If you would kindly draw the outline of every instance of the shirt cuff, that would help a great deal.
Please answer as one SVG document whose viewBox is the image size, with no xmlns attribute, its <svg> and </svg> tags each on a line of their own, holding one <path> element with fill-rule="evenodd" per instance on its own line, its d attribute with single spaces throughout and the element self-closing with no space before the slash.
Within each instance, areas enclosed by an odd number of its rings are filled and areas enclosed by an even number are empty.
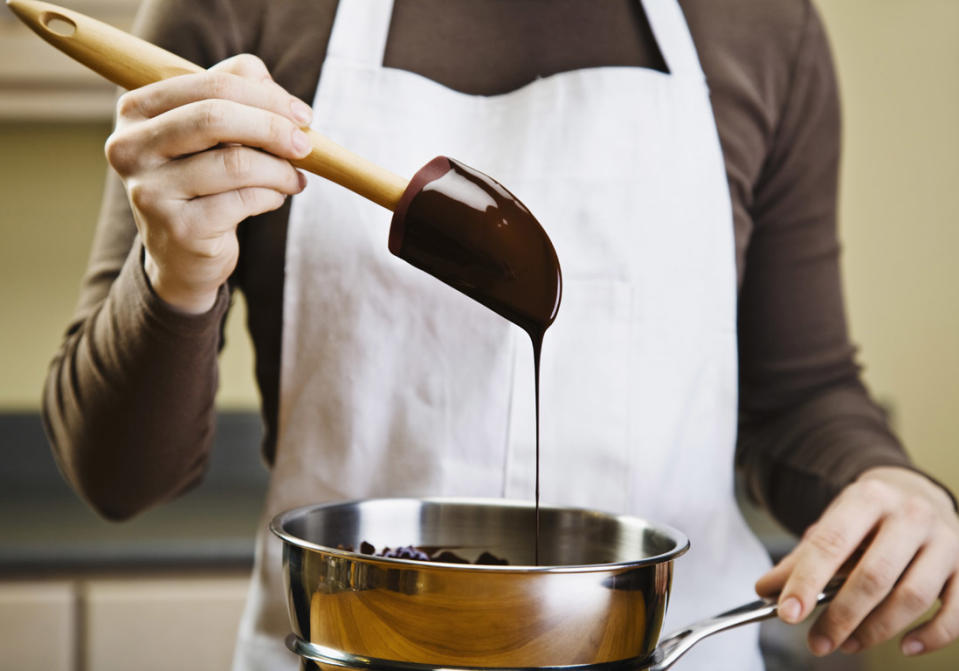
<svg viewBox="0 0 959 671">
<path fill-rule="evenodd" d="M 131 285 L 136 308 L 142 313 L 144 320 L 154 327 L 174 335 L 192 337 L 209 335 L 212 330 L 218 337 L 222 322 L 228 310 L 230 301 L 230 292 L 226 283 L 220 286 L 214 304 L 208 311 L 199 314 L 187 313 L 171 305 L 156 294 L 147 276 L 143 262 L 145 250 L 139 237 L 137 236 L 116 283 Z"/>
</svg>

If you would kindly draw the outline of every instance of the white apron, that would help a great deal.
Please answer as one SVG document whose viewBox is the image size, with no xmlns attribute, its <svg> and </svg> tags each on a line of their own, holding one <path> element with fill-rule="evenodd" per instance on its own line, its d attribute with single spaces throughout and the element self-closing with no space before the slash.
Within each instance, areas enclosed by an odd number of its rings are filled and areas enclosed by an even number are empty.
<svg viewBox="0 0 959 671">
<path fill-rule="evenodd" d="M 645 0 L 644 7 L 670 74 L 640 68 L 604 67 L 555 74 L 507 94 L 487 97 L 462 94 L 413 73 L 381 66 L 392 9 L 391 0 L 340 0 L 314 104 L 315 128 L 344 146 L 407 177 L 438 154 L 451 156 L 502 181 L 537 217 L 555 244 L 565 280 L 559 317 L 545 335 L 542 366 L 542 501 L 626 512 L 676 526 L 690 537 L 693 549 L 677 562 L 665 632 L 752 599 L 752 583 L 769 566 L 765 553 L 745 525 L 732 497 L 737 392 L 734 243 L 728 185 L 705 80 L 681 10 L 675 0 Z M 254 582 L 238 640 L 235 670 L 297 669 L 298 660 L 282 644 L 289 629 L 281 570 L 281 546 L 265 528 L 275 513 L 307 503 L 378 496 L 486 496 L 531 499 L 534 491 L 534 414 L 531 346 L 526 334 L 482 306 L 392 255 L 386 250 L 390 213 L 332 183 L 310 176 L 310 185 L 292 204 L 287 243 L 278 446 L 257 546 Z M 761 668 L 755 627 L 709 638 L 674 668 L 747 671 Z"/>
</svg>

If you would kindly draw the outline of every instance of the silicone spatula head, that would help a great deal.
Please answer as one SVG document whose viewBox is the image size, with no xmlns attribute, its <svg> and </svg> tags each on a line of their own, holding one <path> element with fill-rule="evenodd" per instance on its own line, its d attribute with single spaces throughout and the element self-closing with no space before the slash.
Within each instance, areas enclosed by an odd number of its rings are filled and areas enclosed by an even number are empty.
<svg viewBox="0 0 959 671">
<path fill-rule="evenodd" d="M 542 333 L 554 320 L 560 304 L 562 281 L 558 258 L 548 235 L 534 216 L 516 197 L 494 179 L 451 158 L 436 157 L 414 175 L 394 211 L 389 238 L 389 249 L 394 254 L 488 307 L 533 335 Z"/>
</svg>

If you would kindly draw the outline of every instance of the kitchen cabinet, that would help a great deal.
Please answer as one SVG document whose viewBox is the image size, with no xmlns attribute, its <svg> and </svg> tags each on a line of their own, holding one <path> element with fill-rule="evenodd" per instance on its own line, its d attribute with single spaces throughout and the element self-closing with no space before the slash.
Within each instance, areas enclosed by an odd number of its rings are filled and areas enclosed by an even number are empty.
<svg viewBox="0 0 959 671">
<path fill-rule="evenodd" d="M 0 439 L 4 446 L 5 466 L 0 472 L 0 671 L 109 671 L 116 669 L 199 671 L 229 671 L 236 635 L 246 596 L 267 476 L 259 454 L 262 431 L 258 412 L 219 412 L 214 449 L 204 483 L 179 499 L 147 511 L 121 524 L 101 520 L 68 487 L 54 464 L 38 413 L 0 413 Z"/>
<path fill-rule="evenodd" d="M 205 671 L 228 671 L 231 665 L 236 634 L 247 592 L 248 578 L 244 576 L 216 576 L 103 579 L 86 581 L 84 588 L 86 668 L 101 671 L 127 671 L 135 660 L 135 668 L 141 671 L 165 671 L 169 669 Z"/>
<path fill-rule="evenodd" d="M 247 572 L 205 571 L 196 575 L 128 574 L 121 576 L 83 576 L 73 579 L 0 580 L 0 669 L 19 670 L 72 671 L 80 668 L 101 671 L 128 671 L 131 667 L 143 671 L 230 671 L 236 634 L 246 596 L 249 579 Z"/>
<path fill-rule="evenodd" d="M 47 671 L 70 671 L 75 668 L 74 660 L 77 647 L 76 632 L 76 596 L 74 582 L 65 580 L 33 581 L 0 582 L 0 668 L 14 670 L 43 669 Z"/>
</svg>

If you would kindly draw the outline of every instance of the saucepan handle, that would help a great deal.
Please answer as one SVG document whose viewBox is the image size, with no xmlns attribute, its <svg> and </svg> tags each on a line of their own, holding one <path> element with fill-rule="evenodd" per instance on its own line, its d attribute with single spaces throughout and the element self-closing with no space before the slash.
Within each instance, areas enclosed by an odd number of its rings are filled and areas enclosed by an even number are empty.
<svg viewBox="0 0 959 671">
<path fill-rule="evenodd" d="M 653 653 L 636 671 L 664 671 L 669 668 L 692 647 L 708 636 L 739 626 L 772 618 L 777 615 L 778 607 L 776 598 L 763 598 L 692 624 L 661 639 Z M 817 596 L 816 606 L 830 602 L 844 583 L 845 578 L 835 578 L 827 584 L 822 593 Z"/>
</svg>

